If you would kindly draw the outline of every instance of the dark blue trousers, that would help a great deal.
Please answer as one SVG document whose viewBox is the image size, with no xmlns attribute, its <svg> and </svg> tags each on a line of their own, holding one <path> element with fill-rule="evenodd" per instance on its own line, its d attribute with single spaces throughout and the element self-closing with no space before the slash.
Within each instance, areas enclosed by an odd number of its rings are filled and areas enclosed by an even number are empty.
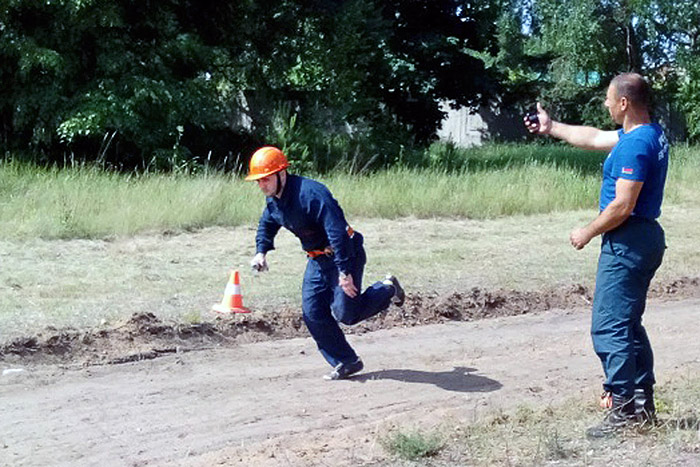
<svg viewBox="0 0 700 467">
<path fill-rule="evenodd" d="M 338 323 L 353 325 L 388 308 L 394 293 L 394 288 L 378 281 L 354 298 L 348 297 L 338 285 L 339 272 L 332 258 L 327 256 L 322 256 L 308 260 L 302 287 L 302 304 L 303 318 L 321 353 L 331 366 L 335 367 L 340 363 L 347 363 L 357 360 L 357 355 L 347 341 L 343 332 Z M 363 245 L 363 236 L 356 231 L 352 239 L 355 253 L 350 273 L 358 290 L 362 291 L 362 278 L 366 261 L 366 255 Z"/>
<path fill-rule="evenodd" d="M 656 221 L 631 217 L 619 227 L 603 235 L 598 267 L 593 307 L 591 332 L 594 348 L 601 361 L 606 378 L 604 389 L 626 397 L 633 397 L 635 387 L 651 386 L 655 383 L 653 353 L 647 334 L 642 324 L 642 316 L 645 310 L 647 294 L 650 282 L 661 263 L 665 248 L 664 231 Z"/>
</svg>

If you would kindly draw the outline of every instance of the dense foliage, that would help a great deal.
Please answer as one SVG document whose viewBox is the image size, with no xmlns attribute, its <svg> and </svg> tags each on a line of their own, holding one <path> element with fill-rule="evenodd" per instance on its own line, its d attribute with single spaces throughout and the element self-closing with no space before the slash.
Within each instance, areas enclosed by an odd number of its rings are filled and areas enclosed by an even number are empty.
<svg viewBox="0 0 700 467">
<path fill-rule="evenodd" d="M 693 78 L 700 72 L 700 4 L 694 0 L 529 0 L 524 2 L 512 0 L 504 9 L 499 30 L 501 48 L 495 63 L 505 75 L 506 96 L 536 96 L 544 100 L 560 119 L 599 126 L 611 125 L 606 113 L 601 111 L 605 87 L 613 76 L 621 72 L 635 71 L 647 76 L 655 87 L 655 116 L 668 126 L 674 127 L 674 139 L 700 140 L 700 127 L 696 123 L 700 117 L 697 87 Z"/>
<path fill-rule="evenodd" d="M 443 117 L 441 101 L 472 108 L 488 102 L 522 109 L 541 98 L 564 120 L 605 125 L 605 114 L 600 111 L 602 92 L 610 77 L 621 71 L 636 70 L 651 76 L 667 110 L 678 109 L 687 121 L 689 139 L 700 138 L 699 43 L 700 6 L 693 0 L 487 0 L 476 2 L 453 0 L 244 0 L 232 2 L 177 0 L 0 0 L 0 156 L 11 154 L 44 163 L 97 159 L 109 167 L 194 170 L 204 165 L 239 167 L 253 148 L 264 142 L 284 146 L 301 169 L 325 170 L 344 165 L 353 170 L 399 163 L 419 163 L 426 151 L 416 151 L 432 141 Z"/>
</svg>

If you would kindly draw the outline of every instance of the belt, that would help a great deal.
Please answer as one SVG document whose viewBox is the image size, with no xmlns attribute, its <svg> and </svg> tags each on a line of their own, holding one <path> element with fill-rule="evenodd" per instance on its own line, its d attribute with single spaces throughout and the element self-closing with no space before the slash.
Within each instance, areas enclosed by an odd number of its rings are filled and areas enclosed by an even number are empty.
<svg viewBox="0 0 700 467">
<path fill-rule="evenodd" d="M 657 220 L 652 218 L 634 215 L 630 215 L 626 220 L 625 222 L 632 223 L 658 223 L 658 221 Z"/>
<path fill-rule="evenodd" d="M 306 251 L 307 256 L 312 259 L 315 259 L 321 256 L 332 256 L 334 253 L 334 249 L 330 246 L 328 246 L 322 250 L 312 250 Z"/>
<path fill-rule="evenodd" d="M 331 257 L 334 253 L 332 246 L 328 246 L 323 249 L 317 250 L 310 250 L 306 251 L 307 257 L 314 259 L 321 256 L 326 256 Z M 349 237 L 353 238 L 355 232 L 350 226 L 346 226 L 346 231 Z"/>
</svg>

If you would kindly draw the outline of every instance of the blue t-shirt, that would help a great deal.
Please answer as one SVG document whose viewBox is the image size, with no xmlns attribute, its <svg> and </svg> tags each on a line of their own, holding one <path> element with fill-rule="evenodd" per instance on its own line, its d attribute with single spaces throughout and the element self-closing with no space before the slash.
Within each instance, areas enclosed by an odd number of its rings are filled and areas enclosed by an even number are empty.
<svg viewBox="0 0 700 467">
<path fill-rule="evenodd" d="M 643 125 L 626 134 L 621 128 L 618 132 L 619 140 L 606 159 L 603 165 L 603 179 L 600 195 L 600 211 L 604 210 L 615 197 L 615 189 L 616 183 L 619 178 L 636 181 L 642 181 L 643 185 L 634 208 L 632 215 L 655 220 L 661 214 L 661 206 L 668 165 L 669 144 L 661 127 L 655 123 Z"/>
</svg>

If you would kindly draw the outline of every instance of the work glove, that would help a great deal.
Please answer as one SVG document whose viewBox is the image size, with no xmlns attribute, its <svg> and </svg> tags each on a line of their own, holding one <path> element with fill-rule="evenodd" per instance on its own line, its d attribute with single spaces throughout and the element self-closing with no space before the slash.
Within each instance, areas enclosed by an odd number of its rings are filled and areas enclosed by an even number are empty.
<svg viewBox="0 0 700 467">
<path fill-rule="evenodd" d="M 251 261 L 250 265 L 253 270 L 257 272 L 263 272 L 268 270 L 268 267 L 265 253 L 257 253 Z"/>
</svg>

